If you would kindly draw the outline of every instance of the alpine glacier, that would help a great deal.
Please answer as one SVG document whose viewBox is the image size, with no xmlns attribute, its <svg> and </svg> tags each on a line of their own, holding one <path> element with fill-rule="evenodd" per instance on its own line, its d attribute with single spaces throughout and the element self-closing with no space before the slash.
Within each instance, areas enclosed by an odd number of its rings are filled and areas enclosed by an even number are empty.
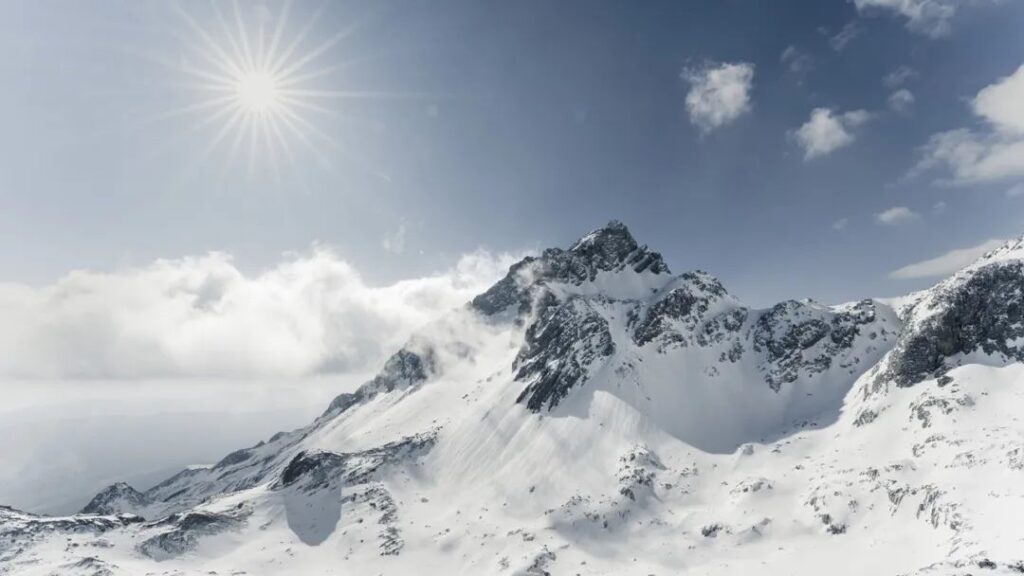
<svg viewBox="0 0 1024 576">
<path fill-rule="evenodd" d="M 505 278 L 461 308 L 423 329 L 389 359 L 374 380 L 337 398 L 312 424 L 232 453 L 213 465 L 192 467 L 143 492 L 122 482 L 106 488 L 74 517 L 47 517 L 0 507 L 0 574 L 50 575 L 321 574 L 795 574 L 1024 574 L 1024 273 L 1024 238 L 1009 243 L 932 288 L 897 300 L 870 299 L 834 306 L 792 299 L 762 310 L 745 306 L 713 276 L 700 270 L 674 275 L 658 253 L 638 244 L 623 224 L 612 222 L 565 249 L 551 249 L 513 265 Z"/>
</svg>

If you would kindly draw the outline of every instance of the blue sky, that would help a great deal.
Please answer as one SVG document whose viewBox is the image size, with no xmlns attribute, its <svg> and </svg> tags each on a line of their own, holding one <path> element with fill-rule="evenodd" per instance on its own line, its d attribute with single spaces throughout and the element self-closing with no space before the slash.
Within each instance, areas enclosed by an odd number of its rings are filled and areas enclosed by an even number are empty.
<svg viewBox="0 0 1024 576">
<path fill-rule="evenodd" d="M 980 91 L 1015 73 L 1024 61 L 1024 3 L 1005 1 L 930 3 L 959 10 L 930 16 L 913 12 L 919 1 L 857 0 L 651 2 L 533 1 L 486 3 L 467 1 L 342 3 L 294 2 L 284 35 L 291 37 L 322 8 L 298 52 L 306 54 L 342 31 L 351 31 L 305 65 L 313 70 L 346 64 L 312 80 L 318 90 L 361 94 L 318 102 L 331 111 L 306 113 L 324 139 L 308 148 L 291 139 L 293 158 L 259 156 L 253 166 L 219 146 L 206 158 L 202 154 L 220 126 L 215 120 L 196 130 L 205 113 L 168 114 L 202 100 L 181 66 L 210 50 L 168 2 L 13 1 L 5 3 L 0 21 L 0 204 L 0 280 L 43 287 L 75 269 L 108 270 L 219 250 L 230 254 L 244 272 L 273 267 L 283 252 L 308 250 L 315 242 L 331 246 L 371 284 L 418 277 L 453 266 L 460 256 L 481 247 L 500 253 L 564 244 L 613 217 L 625 221 L 641 241 L 663 252 L 674 271 L 706 268 L 747 301 L 764 305 L 787 297 L 812 297 L 828 302 L 909 292 L 934 280 L 890 276 L 896 268 L 1024 232 L 1024 195 L 1007 195 L 1024 173 L 1019 163 L 998 174 L 954 178 L 952 163 L 938 159 L 926 171 L 914 168 L 938 151 L 926 147 L 935 134 L 965 129 L 986 142 L 1004 133 L 973 106 Z M 711 126 L 687 105 L 687 97 L 711 71 L 744 64 L 749 83 L 721 103 L 713 89 L 706 105 L 727 110 Z M 181 2 L 181 8 L 220 44 L 227 40 L 207 2 Z M 282 4 L 242 2 L 239 9 L 247 27 L 276 24 Z M 799 134 L 816 109 L 823 109 L 814 155 Z M 899 112 L 889 100 L 898 90 L 910 91 Z M 883 79 L 902 68 L 909 71 L 898 85 Z M 220 3 L 231 22 L 232 4 Z"/>
</svg>

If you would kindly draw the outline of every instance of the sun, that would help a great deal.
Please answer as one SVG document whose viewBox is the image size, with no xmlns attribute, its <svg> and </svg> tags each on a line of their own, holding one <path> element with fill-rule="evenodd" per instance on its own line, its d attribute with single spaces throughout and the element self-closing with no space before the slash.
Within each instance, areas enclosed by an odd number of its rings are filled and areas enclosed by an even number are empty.
<svg viewBox="0 0 1024 576">
<path fill-rule="evenodd" d="M 236 78 L 234 88 L 238 106 L 250 113 L 257 114 L 264 114 L 273 108 L 283 105 L 280 81 L 267 71 L 255 71 Z"/>
<path fill-rule="evenodd" d="M 195 103 L 167 112 L 164 116 L 195 116 L 193 130 L 204 135 L 207 140 L 198 160 L 202 164 L 217 150 L 225 150 L 224 170 L 237 159 L 247 156 L 250 175 L 266 165 L 278 173 L 281 160 L 294 164 L 298 148 L 303 148 L 327 168 L 339 157 L 351 157 L 325 129 L 324 116 L 348 119 L 339 114 L 340 103 L 347 98 L 378 98 L 382 93 L 338 90 L 333 75 L 347 65 L 332 51 L 340 41 L 354 32 L 358 26 L 352 25 L 319 42 L 310 42 L 320 11 L 315 12 L 290 34 L 291 1 L 282 2 L 280 12 L 274 15 L 262 4 L 214 0 L 204 18 L 197 18 L 175 3 L 174 8 L 186 26 L 186 33 L 182 35 L 182 55 L 175 67 L 188 78 L 183 84 L 195 94 Z M 329 58 L 333 60 L 327 64 L 320 62 Z"/>
</svg>

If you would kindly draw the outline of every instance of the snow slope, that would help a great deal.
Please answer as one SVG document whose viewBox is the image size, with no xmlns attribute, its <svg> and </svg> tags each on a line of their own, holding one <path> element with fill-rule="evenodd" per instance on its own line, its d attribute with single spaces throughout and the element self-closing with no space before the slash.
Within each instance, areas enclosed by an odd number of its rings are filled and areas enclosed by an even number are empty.
<svg viewBox="0 0 1024 576">
<path fill-rule="evenodd" d="M 952 278 L 908 300 L 900 311 L 873 299 L 834 307 L 791 300 L 763 310 L 746 307 L 704 271 L 673 275 L 659 254 L 639 245 L 624 226 L 613 221 L 565 250 L 552 249 L 514 265 L 508 276 L 460 310 L 423 329 L 387 362 L 378 376 L 353 393 L 340 395 L 314 423 L 228 455 L 213 467 L 188 469 L 143 493 L 121 483 L 103 491 L 76 517 L 51 518 L 0 508 L 0 574 L 644 574 L 1024 574 L 1024 487 L 1024 265 L 1020 241 L 994 251 Z"/>
</svg>

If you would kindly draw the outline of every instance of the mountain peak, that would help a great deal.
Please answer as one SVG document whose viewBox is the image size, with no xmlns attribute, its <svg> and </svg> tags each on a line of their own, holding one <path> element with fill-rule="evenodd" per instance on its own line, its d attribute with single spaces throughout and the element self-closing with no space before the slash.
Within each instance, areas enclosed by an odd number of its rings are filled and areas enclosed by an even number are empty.
<svg viewBox="0 0 1024 576">
<path fill-rule="evenodd" d="M 530 301 L 530 289 L 535 286 L 553 283 L 577 286 L 596 280 L 599 274 L 622 272 L 661 274 L 671 272 L 659 253 L 648 250 L 645 245 L 639 245 L 625 225 L 617 220 L 611 220 L 608 224 L 585 235 L 574 243 L 569 249 L 551 248 L 544 250 L 539 257 L 528 257 L 513 265 L 506 276 L 487 291 L 474 299 L 472 304 L 477 309 L 487 314 L 492 314 L 506 309 L 516 303 L 520 312 L 528 309 Z"/>
<path fill-rule="evenodd" d="M 578 240 L 569 250 L 575 252 L 588 251 L 594 247 L 623 248 L 631 251 L 637 247 L 637 243 L 626 225 L 619 221 L 613 219 L 604 226 L 586 234 Z"/>
<path fill-rule="evenodd" d="M 148 499 L 134 488 L 125 482 L 118 482 L 109 486 L 96 495 L 81 511 L 82 514 L 93 514 L 106 515 L 133 512 L 149 504 Z"/>
<path fill-rule="evenodd" d="M 646 245 L 639 245 L 630 232 L 627 226 L 618 220 L 611 220 L 605 226 L 592 231 L 580 238 L 566 251 L 559 249 L 548 249 L 543 256 L 554 264 L 556 269 L 560 263 L 556 260 L 571 260 L 570 264 L 576 267 L 582 265 L 588 268 L 586 279 L 593 280 L 597 272 L 610 272 L 632 267 L 635 272 L 649 271 L 655 274 L 669 271 L 660 254 L 648 250 Z M 581 276 L 577 280 L 584 280 Z"/>
<path fill-rule="evenodd" d="M 1024 293 L 1021 289 L 1024 278 L 1024 237 L 1019 237 L 987 252 L 967 267 L 916 296 L 904 313 L 904 326 L 896 346 L 887 359 L 884 367 L 871 382 L 870 392 L 885 391 L 890 381 L 900 387 L 910 387 L 929 379 L 944 378 L 946 373 L 972 358 L 986 357 L 988 363 L 995 365 L 1024 362 Z"/>
<path fill-rule="evenodd" d="M 984 254 L 975 262 L 974 267 L 994 262 L 1018 260 L 1024 260 L 1024 235 L 1009 240 L 1000 246 L 989 251 Z"/>
</svg>

